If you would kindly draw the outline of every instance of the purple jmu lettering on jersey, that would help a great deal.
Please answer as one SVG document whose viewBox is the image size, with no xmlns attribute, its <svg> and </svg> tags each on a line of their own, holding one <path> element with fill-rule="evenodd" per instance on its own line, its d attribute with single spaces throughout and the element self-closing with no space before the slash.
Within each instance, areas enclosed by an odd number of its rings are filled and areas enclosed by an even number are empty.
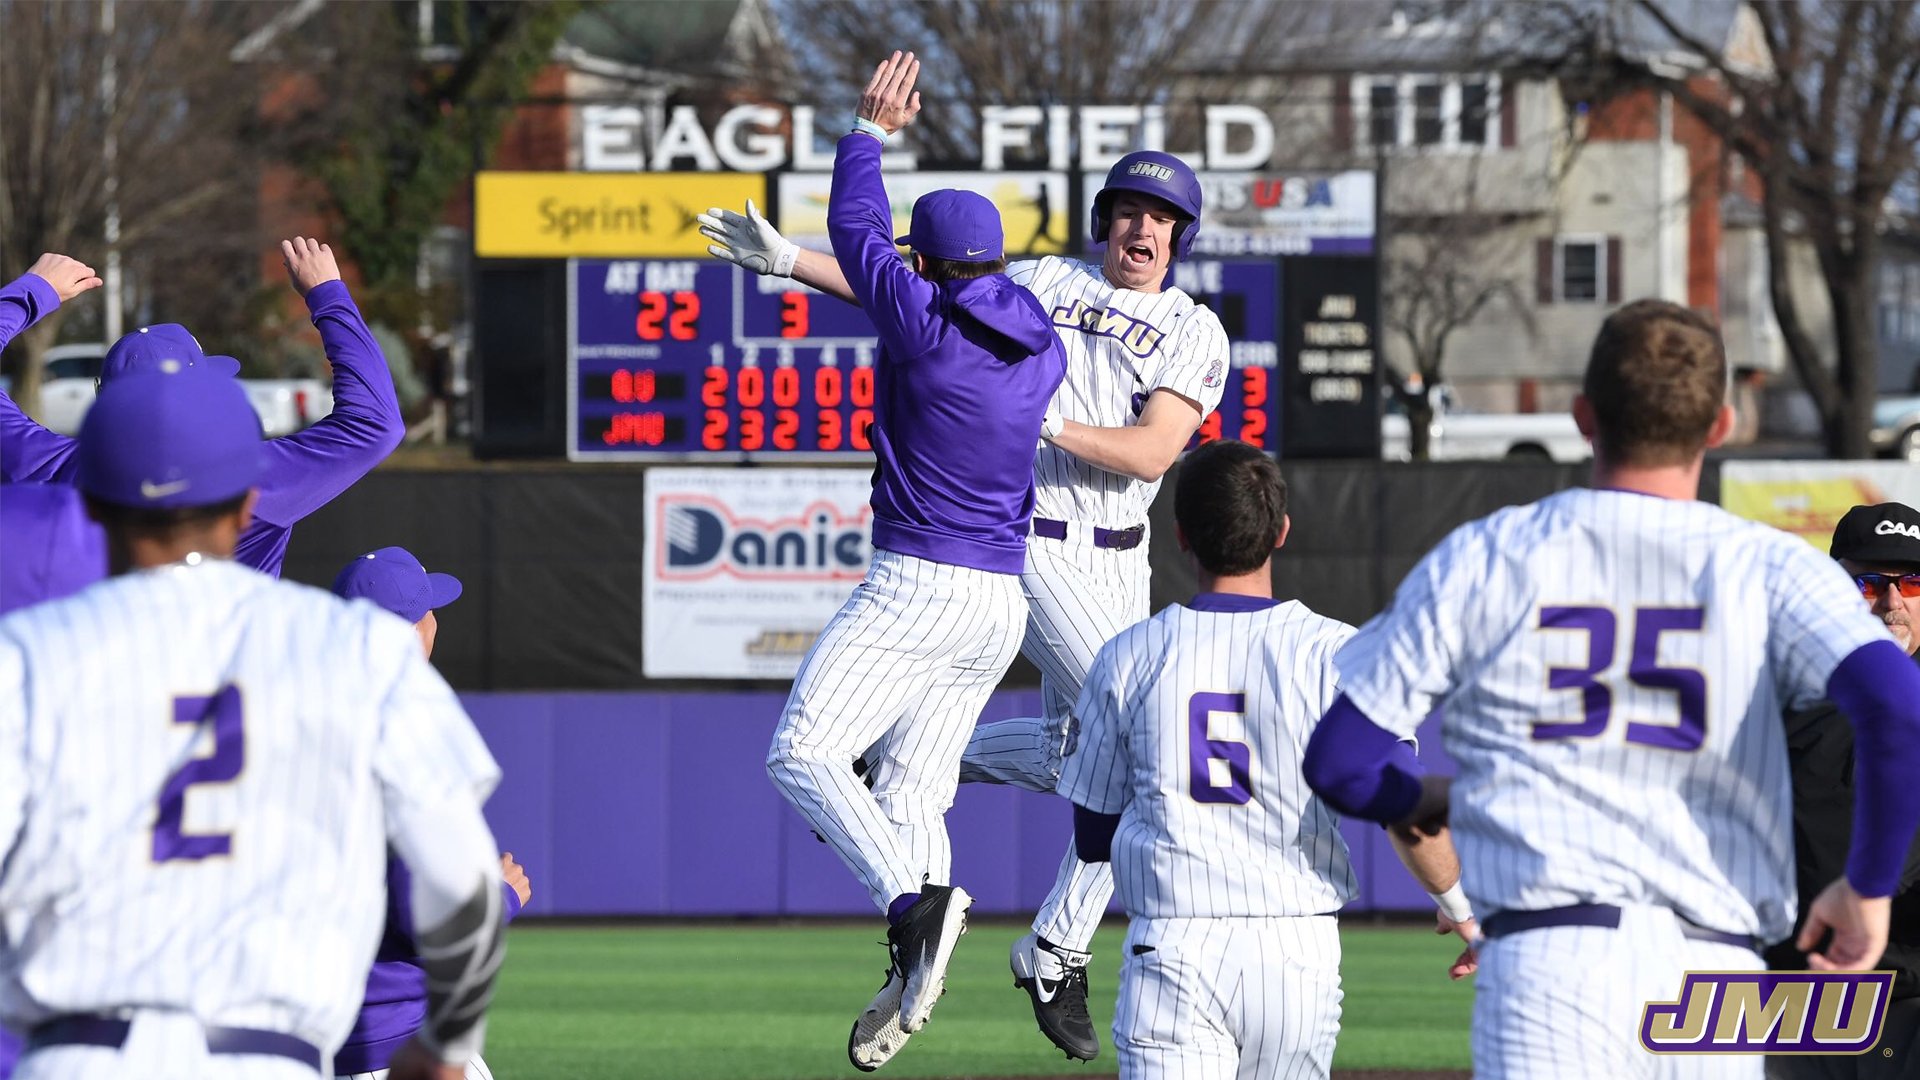
<svg viewBox="0 0 1920 1080">
<path fill-rule="evenodd" d="M 1857 973 L 1779 972 L 1687 972 L 1677 1001 L 1647 1003 L 1640 1028 L 1640 1045 L 1654 1054 L 1711 1054 L 1856 1055 L 1866 1053 L 1879 1042 L 1894 979 L 1893 971 Z"/>
<path fill-rule="evenodd" d="M 1631 653 L 1626 678 L 1640 687 L 1668 691 L 1677 696 L 1678 722 L 1671 724 L 1628 721 L 1625 738 L 1630 743 L 1671 750 L 1696 751 L 1705 743 L 1707 687 L 1705 674 L 1697 668 L 1661 666 L 1659 659 L 1661 636 L 1668 633 L 1699 633 L 1705 626 L 1704 608 L 1647 606 L 1636 609 Z M 1541 630 L 1577 630 L 1586 632 L 1588 651 L 1583 667 L 1549 667 L 1548 686 L 1554 690 L 1579 689 L 1586 719 L 1576 723 L 1535 722 L 1532 729 L 1535 740 L 1596 737 L 1604 734 L 1611 722 L 1614 694 L 1603 673 L 1613 665 L 1617 636 L 1617 617 L 1610 608 L 1595 606 L 1554 606 L 1541 608 L 1538 625 Z"/>
<path fill-rule="evenodd" d="M 1151 355 L 1164 340 L 1165 334 L 1152 324 L 1134 318 L 1116 309 L 1096 307 L 1081 299 L 1075 299 L 1068 305 L 1056 307 L 1050 312 L 1053 323 L 1058 326 L 1116 340 L 1134 355 L 1143 358 Z"/>
<path fill-rule="evenodd" d="M 1210 715 L 1214 713 L 1246 714 L 1246 697 L 1245 693 L 1198 692 L 1189 699 L 1189 715 L 1192 797 L 1196 802 L 1244 805 L 1252 799 L 1250 776 L 1251 747 L 1243 742 L 1211 738 Z M 1226 784 L 1215 783 L 1213 765 L 1215 761 L 1225 762 L 1229 774 Z"/>
<path fill-rule="evenodd" d="M 152 836 L 151 856 L 153 861 L 194 860 L 230 854 L 232 833 L 183 833 L 182 822 L 188 790 L 196 784 L 227 783 L 238 778 L 244 766 L 245 750 L 242 701 L 238 688 L 230 685 L 211 696 L 176 697 L 173 722 L 198 725 L 206 721 L 211 729 L 215 745 L 210 756 L 191 759 L 174 772 L 163 786 Z"/>
</svg>

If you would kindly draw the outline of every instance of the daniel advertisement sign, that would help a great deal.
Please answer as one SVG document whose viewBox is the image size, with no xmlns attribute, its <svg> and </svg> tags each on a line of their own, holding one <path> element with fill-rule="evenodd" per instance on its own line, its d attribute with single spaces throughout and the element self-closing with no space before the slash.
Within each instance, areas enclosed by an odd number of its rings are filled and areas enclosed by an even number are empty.
<svg viewBox="0 0 1920 1080">
<path fill-rule="evenodd" d="M 791 678 L 816 635 L 863 577 L 870 558 L 870 471 L 863 469 L 656 468 L 645 473 L 645 535 L 647 557 L 643 604 L 643 670 L 647 678 Z"/>
</svg>

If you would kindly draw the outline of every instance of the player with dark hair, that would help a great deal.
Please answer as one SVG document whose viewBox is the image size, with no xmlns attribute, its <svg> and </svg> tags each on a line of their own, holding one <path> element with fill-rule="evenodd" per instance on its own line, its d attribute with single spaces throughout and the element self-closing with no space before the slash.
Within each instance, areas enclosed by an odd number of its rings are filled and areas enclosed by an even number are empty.
<svg viewBox="0 0 1920 1080">
<path fill-rule="evenodd" d="M 1131 920 L 1113 1031 L 1123 1078 L 1328 1076 L 1340 1020 L 1340 948 L 1336 913 L 1356 892 L 1347 849 L 1332 811 L 1304 787 L 1299 762 L 1311 730 L 1339 694 L 1332 657 L 1354 628 L 1272 595 L 1271 562 L 1290 530 L 1285 483 L 1273 458 L 1247 443 L 1219 440 L 1195 450 L 1180 467 L 1174 503 L 1179 543 L 1196 564 L 1199 594 L 1118 634 L 1098 654 L 1075 709 L 1080 737 L 1065 755 L 1059 791 L 1075 803 L 1075 841 L 1083 860 L 1114 863 L 1118 894 Z M 1440 835 L 1395 845 L 1414 877 L 1439 900 L 1458 889 L 1458 864 L 1443 830 Z M 1456 906 L 1463 939 L 1474 935 L 1470 912 Z"/>
<path fill-rule="evenodd" d="M 9 925 L 0 946 L 0 1019 L 28 1036 L 17 1078 L 175 1076 L 316 1079 L 349 1029 L 381 925 L 379 905 L 339 903 L 340 895 L 370 897 L 380 888 L 380 853 L 390 841 L 414 872 L 410 903 L 428 976 L 428 1010 L 413 1043 L 392 1060 L 392 1078 L 454 1078 L 482 1046 L 485 1011 L 502 952 L 497 852 L 479 807 L 499 771 L 451 691 L 410 643 L 412 629 L 391 616 L 233 563 L 267 465 L 258 417 L 233 379 L 182 369 L 123 375 L 106 383 L 83 423 L 76 456 L 77 485 L 106 534 L 111 579 L 0 619 L 0 905 Z"/>
<path fill-rule="evenodd" d="M 411 875 L 405 863 L 390 851 L 386 871 L 386 922 L 372 967 L 367 977 L 364 1000 L 351 1032 L 333 1060 L 337 1080 L 383 1080 L 391 1058 L 421 1026 L 428 1008 L 427 969 L 414 934 L 412 914 L 406 899 L 412 892 Z M 364 599 L 412 624 L 424 653 L 430 660 L 439 627 L 436 611 L 458 599 L 463 589 L 459 580 L 447 573 L 429 573 L 415 556 L 401 547 L 386 547 L 359 556 L 339 571 L 331 590 L 344 599 Z M 503 920 L 511 922 L 531 896 L 531 886 L 524 868 L 508 852 L 501 855 Z M 465 1080 L 491 1080 L 492 1073 L 477 1055 L 465 1065 Z"/>
<path fill-rule="evenodd" d="M 329 245 L 298 236 L 280 245 L 292 287 L 307 303 L 333 369 L 335 406 L 331 413 L 304 430 L 268 441 L 257 506 L 236 550 L 235 561 L 278 576 L 292 526 L 336 497 L 389 455 L 406 432 L 393 382 L 382 352 L 350 296 Z M 193 335 L 176 323 L 137 328 L 112 345 L 102 365 L 101 386 L 136 372 L 195 370 L 230 376 L 240 371 L 237 359 L 206 355 Z M 0 289 L 0 346 L 74 297 L 101 284 L 91 268 L 65 255 L 44 254 L 22 277 Z M 0 391 L 0 482 L 40 481 L 72 484 L 76 475 L 76 440 L 42 428 Z"/>
<path fill-rule="evenodd" d="M 1466 890 L 1485 930 L 1472 1030 L 1476 1077 L 1759 1076 L 1758 1056 L 1657 1058 L 1637 1040 L 1647 1003 L 1677 1000 L 1685 971 L 1759 971 L 1757 947 L 1791 932 L 1796 903 L 1783 710 L 1829 696 L 1856 727 L 1859 801 L 1847 872 L 1813 900 L 1799 944 L 1811 950 L 1831 928 L 1833 941 L 1809 958 L 1814 968 L 1862 970 L 1876 962 L 1887 939 L 1889 901 L 1920 811 L 1920 672 L 1866 608 L 1846 572 L 1798 539 L 1696 501 L 1703 455 L 1733 428 L 1720 335 L 1697 312 L 1650 299 L 1614 311 L 1597 335 L 1573 416 L 1595 445 L 1594 483 L 1458 527 L 1406 577 L 1390 606 L 1337 653 L 1343 693 L 1314 734 L 1303 765 L 1308 783 L 1336 810 L 1375 821 L 1415 824 L 1449 819 L 1459 842 Z M 1450 785 L 1395 751 L 1396 742 L 1442 705 L 1447 748 L 1461 769 Z"/>
<path fill-rule="evenodd" d="M 768 755 L 773 782 L 859 877 L 888 921 L 891 960 L 883 987 L 852 1027 L 848 1058 L 863 1071 L 878 1068 L 924 1025 L 944 986 L 945 971 L 971 899 L 950 883 L 951 851 L 943 818 L 957 787 L 960 755 L 984 705 L 1017 653 L 1027 610 L 1019 585 L 1035 491 L 1029 463 L 1045 411 L 1065 369 L 1060 345 L 1035 297 L 992 268 L 1004 258 L 1002 224 L 993 205 L 971 191 L 941 190 L 920 197 L 912 212 L 910 265 L 898 253 L 879 164 L 883 139 L 918 114 L 917 59 L 897 53 L 879 65 L 860 102 L 856 127 L 838 145 L 828 222 L 845 278 L 878 329 L 872 564 L 865 578 L 821 633 L 800 667 Z M 854 773 L 852 761 L 878 743 L 887 749 L 870 756 L 872 791 Z"/>
<path fill-rule="evenodd" d="M 1115 162 L 1091 210 L 1091 240 L 1102 249 L 1097 265 L 1055 256 L 1013 264 L 1008 275 L 1039 298 L 1065 348 L 1068 373 L 1041 429 L 1045 440 L 1032 459 L 1036 496 L 1022 585 L 1030 608 L 1023 650 L 1041 671 L 1045 715 L 979 725 L 962 759 L 962 782 L 1008 783 L 1045 793 L 1055 790 L 1073 702 L 1096 652 L 1107 640 L 1150 613 L 1148 509 L 1163 477 L 1220 398 L 1231 357 L 1219 318 L 1169 281 L 1173 262 L 1190 256 L 1199 235 L 1203 193 L 1197 176 L 1177 156 L 1140 150 Z M 1041 1031 L 1071 1057 L 1090 1061 L 1099 1051 L 1087 1004 L 1088 950 L 1113 890 L 1109 867 L 1084 864 L 1070 848 L 1030 933 L 1015 942 L 1009 958 L 1017 985 L 1027 990 Z M 745 215 L 716 208 L 700 219 L 712 253 L 758 273 L 790 276 L 841 299 L 858 302 L 833 256 L 797 248 L 749 206 Z"/>
</svg>

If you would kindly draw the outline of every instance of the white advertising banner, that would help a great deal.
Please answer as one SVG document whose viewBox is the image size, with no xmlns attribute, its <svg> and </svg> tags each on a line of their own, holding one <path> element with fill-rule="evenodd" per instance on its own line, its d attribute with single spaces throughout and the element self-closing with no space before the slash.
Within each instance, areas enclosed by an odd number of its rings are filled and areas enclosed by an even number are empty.
<svg viewBox="0 0 1920 1080">
<path fill-rule="evenodd" d="M 1721 506 L 1734 514 L 1797 534 L 1823 552 L 1829 549 L 1832 531 L 1845 512 L 1855 506 L 1897 502 L 1920 508 L 1920 468 L 1895 461 L 1726 461 L 1721 468 Z"/>
<path fill-rule="evenodd" d="M 643 601 L 643 671 L 647 678 L 791 678 L 820 630 L 865 574 L 871 554 L 869 469 L 652 468 L 645 475 L 646 568 Z"/>
</svg>

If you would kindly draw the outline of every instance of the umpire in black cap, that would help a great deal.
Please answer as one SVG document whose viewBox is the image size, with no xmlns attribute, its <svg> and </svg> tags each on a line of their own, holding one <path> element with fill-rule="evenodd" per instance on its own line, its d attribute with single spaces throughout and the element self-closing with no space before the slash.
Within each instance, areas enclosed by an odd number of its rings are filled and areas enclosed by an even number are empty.
<svg viewBox="0 0 1920 1080">
<path fill-rule="evenodd" d="M 1850 725 L 1830 701 L 1787 713 L 1785 720 L 1792 782 L 1797 884 L 1803 905 L 1828 884 L 1845 873 L 1854 807 L 1854 737 Z M 1910 852 L 1900 885 L 1893 899 L 1889 942 L 1878 967 L 1898 973 L 1880 1045 L 1858 1057 L 1768 1057 L 1769 1080 L 1808 1080 L 1812 1078 L 1893 1078 L 1920 1075 L 1920 1049 L 1913 1044 L 1920 1027 L 1920 844 Z M 1916 652 L 1915 616 L 1920 616 L 1920 511 L 1896 502 L 1849 509 L 1835 528 L 1829 551 L 1860 587 L 1862 597 L 1910 657 Z M 1778 970 L 1806 969 L 1806 956 L 1794 949 L 1792 937 L 1767 951 L 1768 966 Z"/>
</svg>

